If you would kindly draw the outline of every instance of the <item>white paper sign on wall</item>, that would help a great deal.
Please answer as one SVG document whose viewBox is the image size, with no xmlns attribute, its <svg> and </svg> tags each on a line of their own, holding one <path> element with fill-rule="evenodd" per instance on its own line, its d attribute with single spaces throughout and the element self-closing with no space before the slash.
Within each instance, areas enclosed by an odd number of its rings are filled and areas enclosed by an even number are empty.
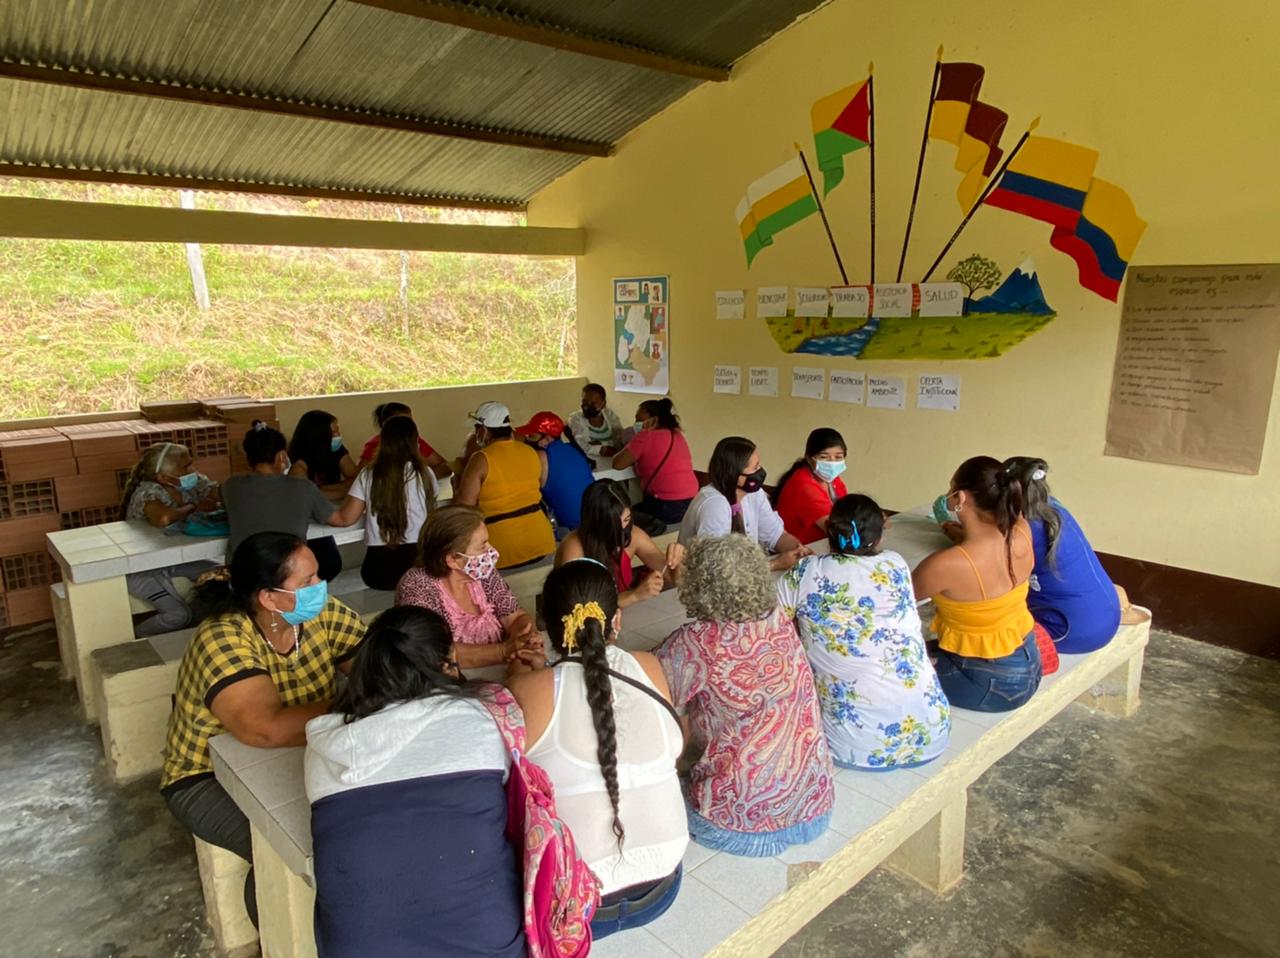
<svg viewBox="0 0 1280 958">
<path fill-rule="evenodd" d="M 755 396 L 778 397 L 778 387 L 779 371 L 777 367 L 749 367 L 749 394 Z"/>
<path fill-rule="evenodd" d="M 868 396 L 867 405 L 874 408 L 896 409 L 900 410 L 905 408 L 905 381 L 900 377 L 876 376 L 867 376 L 867 392 Z"/>
<path fill-rule="evenodd" d="M 923 317 L 958 317 L 963 314 L 964 294 L 964 287 L 957 283 L 927 283 L 919 285 L 920 293 L 919 315 Z"/>
<path fill-rule="evenodd" d="M 772 286 L 757 288 L 757 308 L 756 313 L 758 318 L 777 317 L 786 317 L 789 294 L 789 287 L 785 286 Z"/>
<path fill-rule="evenodd" d="M 873 288 L 873 294 L 872 315 L 879 317 L 910 317 L 912 313 L 912 284 L 876 284 Z"/>
<path fill-rule="evenodd" d="M 870 308 L 870 292 L 868 287 L 862 286 L 832 287 L 832 317 L 868 317 Z"/>
<path fill-rule="evenodd" d="M 736 365 L 724 365 L 718 364 L 714 366 L 713 383 L 713 393 L 740 395 L 741 368 Z"/>
<path fill-rule="evenodd" d="M 736 290 L 716 290 L 716 313 L 717 319 L 743 319 L 745 315 L 745 290 L 740 289 Z"/>
<path fill-rule="evenodd" d="M 796 305 L 795 316 L 800 317 L 827 317 L 830 306 L 830 291 L 825 287 L 796 287 Z"/>
<path fill-rule="evenodd" d="M 866 374 L 861 372 L 851 372 L 832 370 L 829 377 L 828 397 L 830 401 L 862 405 L 865 401 L 865 390 Z"/>
<path fill-rule="evenodd" d="M 792 379 L 791 394 L 792 398 L 823 399 L 826 372 L 824 368 L 818 367 L 797 366 L 792 368 Z"/>
<path fill-rule="evenodd" d="M 932 374 L 920 375 L 916 403 L 917 408 L 957 411 L 960 403 L 960 375 Z"/>
</svg>

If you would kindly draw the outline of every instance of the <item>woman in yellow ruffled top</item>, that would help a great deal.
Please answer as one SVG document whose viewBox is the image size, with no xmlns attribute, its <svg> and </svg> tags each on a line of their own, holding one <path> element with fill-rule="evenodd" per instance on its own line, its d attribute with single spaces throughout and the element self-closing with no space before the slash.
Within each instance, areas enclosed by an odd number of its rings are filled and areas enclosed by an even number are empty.
<svg viewBox="0 0 1280 958">
<path fill-rule="evenodd" d="M 952 707 L 995 713 L 1015 709 L 1029 700 L 1040 684 L 1042 667 L 1026 596 L 1034 559 L 1030 530 L 1023 516 L 1021 483 L 997 459 L 983 456 L 968 459 L 954 473 L 946 499 L 947 509 L 954 513 L 955 523 L 943 526 L 958 544 L 928 556 L 912 574 L 916 598 L 931 598 L 937 611 L 932 628 L 938 640 L 937 676 Z"/>
</svg>

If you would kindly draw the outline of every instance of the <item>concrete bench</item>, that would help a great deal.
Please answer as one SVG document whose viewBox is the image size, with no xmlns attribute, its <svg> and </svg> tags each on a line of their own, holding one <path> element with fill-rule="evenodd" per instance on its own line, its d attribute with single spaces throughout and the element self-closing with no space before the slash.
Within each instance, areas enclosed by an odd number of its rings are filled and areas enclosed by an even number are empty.
<svg viewBox="0 0 1280 958">
<path fill-rule="evenodd" d="M 220 958 L 248 958 L 258 954 L 258 934 L 245 912 L 243 886 L 250 865 L 235 854 L 195 838 L 196 855 L 208 923 Z"/>
<path fill-rule="evenodd" d="M 672 909 L 655 923 L 602 940 L 592 951 L 597 956 L 648 956 L 657 954 L 734 956 L 769 955 L 818 913 L 880 864 L 887 864 L 941 893 L 962 877 L 967 788 L 991 766 L 1074 701 L 1115 716 L 1127 716 L 1137 708 L 1142 665 L 1150 621 L 1121 628 L 1109 646 L 1086 656 L 1063 656 L 1059 672 L 1044 679 L 1038 692 L 1023 708 L 1007 713 L 952 712 L 953 726 L 948 751 L 927 766 L 884 773 L 836 770 L 836 802 L 830 829 L 813 842 L 768 859 L 741 858 L 691 844 L 685 858 L 684 886 Z M 302 784 L 303 749 L 265 750 L 250 748 L 226 735 L 215 738 L 211 745 L 216 777 L 251 820 L 263 950 L 275 958 L 314 956 L 310 811 Z M 629 649 L 652 649 L 686 618 L 674 594 L 670 592 L 624 611 L 620 644 Z"/>
<path fill-rule="evenodd" d="M 184 630 L 93 651 L 89 666 L 90 692 L 99 724 L 108 774 L 117 784 L 159 770 L 179 665 L 195 629 Z M 393 604 L 395 593 L 365 589 L 356 571 L 353 577 L 344 572 L 334 581 L 335 595 L 355 610 L 366 622 Z M 338 591 L 354 587 L 354 591 Z"/>
</svg>

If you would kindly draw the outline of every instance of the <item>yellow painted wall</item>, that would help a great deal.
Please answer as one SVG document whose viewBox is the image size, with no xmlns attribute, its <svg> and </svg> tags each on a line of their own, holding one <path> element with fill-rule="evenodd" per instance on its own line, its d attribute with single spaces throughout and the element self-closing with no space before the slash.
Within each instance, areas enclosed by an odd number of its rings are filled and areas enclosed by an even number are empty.
<svg viewBox="0 0 1280 958">
<path fill-rule="evenodd" d="M 879 205 L 878 280 L 894 279 L 937 44 L 946 43 L 948 59 L 972 59 L 988 69 L 982 97 L 1010 114 L 1007 148 L 1036 114 L 1044 116 L 1039 131 L 1100 150 L 1097 174 L 1127 188 L 1150 225 L 1134 261 L 1151 264 L 1280 262 L 1280 187 L 1274 158 L 1280 154 L 1280 5 L 1268 0 L 1061 3 L 1056 1 L 877 3 L 836 0 L 739 62 L 728 84 L 706 84 L 628 137 L 614 158 L 591 160 L 538 195 L 530 210 L 531 224 L 588 228 L 588 251 L 577 266 L 581 371 L 611 383 L 610 277 L 670 273 L 672 313 L 672 394 L 690 432 L 697 463 L 705 462 L 717 437 L 740 432 L 758 441 L 773 477 L 800 453 L 806 432 L 819 424 L 839 427 L 850 445 L 850 487 L 870 492 L 887 507 L 907 508 L 943 492 L 953 467 L 970 454 L 1040 454 L 1051 463 L 1053 489 L 1076 512 L 1099 550 L 1280 586 L 1280 392 L 1273 393 L 1268 440 L 1260 475 L 1248 477 L 1101 456 L 1120 309 L 1077 286 L 1073 261 L 1048 246 L 1050 226 L 996 209 L 982 209 L 943 267 L 975 251 L 996 259 L 1007 273 L 1031 254 L 1057 320 L 1000 359 L 964 362 L 869 362 L 782 354 L 758 320 L 716 321 L 713 290 L 774 284 L 825 285 L 840 281 L 817 217 L 791 228 L 746 269 L 733 211 L 747 183 L 786 159 L 795 139 L 812 154 L 807 112 L 812 101 L 861 77 L 869 60 L 876 62 Z M 712 396 L 711 371 L 716 362 L 780 366 L 784 396 L 795 364 L 904 376 L 910 392 L 920 372 L 958 372 L 963 376 L 961 413 L 874 410 L 806 400 Z M 917 280 L 959 220 L 953 148 L 935 142 L 931 147 L 905 280 Z M 866 152 L 848 157 L 846 182 L 830 198 L 830 217 L 854 283 L 868 281 Z M 637 396 L 611 399 L 628 417 Z"/>
</svg>

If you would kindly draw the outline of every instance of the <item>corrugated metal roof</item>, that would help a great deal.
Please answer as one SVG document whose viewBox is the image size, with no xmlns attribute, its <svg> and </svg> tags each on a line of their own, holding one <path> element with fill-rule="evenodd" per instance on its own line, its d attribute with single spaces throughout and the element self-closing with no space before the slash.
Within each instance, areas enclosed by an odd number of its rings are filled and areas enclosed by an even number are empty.
<svg viewBox="0 0 1280 958">
<path fill-rule="evenodd" d="M 425 20 L 340 0 L 6 0 L 0 23 L 0 59 L 229 92 L 585 141 L 611 143 L 691 90 L 698 80 Z M 0 162 L 325 188 L 523 201 L 583 160 L 579 155 L 524 148 L 8 79 L 0 81 L 0 102 L 7 106 L 0 135 Z M 493 9 L 709 64 L 727 64 L 817 4 L 819 0 L 745 0 L 716 4 L 669 0 L 527 0 L 520 4 L 485 4 Z"/>
</svg>

